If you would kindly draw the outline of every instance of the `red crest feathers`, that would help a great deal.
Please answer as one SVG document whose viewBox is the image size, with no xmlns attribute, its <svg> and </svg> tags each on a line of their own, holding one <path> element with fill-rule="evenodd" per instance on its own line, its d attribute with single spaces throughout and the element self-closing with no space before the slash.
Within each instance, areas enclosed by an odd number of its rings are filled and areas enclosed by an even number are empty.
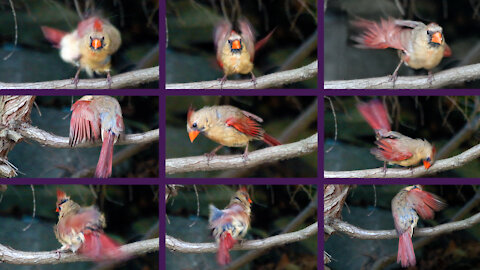
<svg viewBox="0 0 480 270">
<path fill-rule="evenodd" d="M 102 32 L 103 30 L 103 23 L 100 19 L 96 19 L 94 22 L 94 30 L 98 32 Z"/>
<path fill-rule="evenodd" d="M 61 198 L 66 197 L 66 196 L 65 192 L 61 191 L 63 190 L 57 189 L 57 198 Z"/>
<path fill-rule="evenodd" d="M 188 110 L 187 117 L 187 122 L 191 121 L 190 120 L 190 118 L 191 116 L 194 111 L 193 107 L 192 106 L 191 104 Z"/>
</svg>

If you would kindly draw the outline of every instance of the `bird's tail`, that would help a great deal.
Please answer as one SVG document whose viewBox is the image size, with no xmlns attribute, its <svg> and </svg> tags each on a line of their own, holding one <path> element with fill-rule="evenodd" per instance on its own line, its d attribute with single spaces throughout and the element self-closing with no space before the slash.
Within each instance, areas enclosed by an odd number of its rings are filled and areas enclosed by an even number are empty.
<svg viewBox="0 0 480 270">
<path fill-rule="evenodd" d="M 272 146 L 274 146 L 281 145 L 281 144 L 278 140 L 266 133 L 264 133 L 263 136 L 263 141 L 268 144 Z"/>
<path fill-rule="evenodd" d="M 78 251 L 79 253 L 88 257 L 95 261 L 112 260 L 122 260 L 128 257 L 128 254 L 124 252 L 119 249 L 119 244 L 107 236 L 103 233 L 94 231 L 90 231 L 84 234 L 85 240 L 83 244 Z"/>
<path fill-rule="evenodd" d="M 402 267 L 414 266 L 416 264 L 416 260 L 412 241 L 408 231 L 405 231 L 404 233 L 400 235 L 399 240 L 398 252 L 397 257 L 397 263 L 401 262 Z"/>
<path fill-rule="evenodd" d="M 107 178 L 111 176 L 112 170 L 113 149 L 115 138 L 115 134 L 108 131 L 104 131 L 103 135 L 103 141 L 99 159 L 97 165 L 95 173 L 95 177 L 100 178 Z"/>
<path fill-rule="evenodd" d="M 375 99 L 367 103 L 361 103 L 357 105 L 357 108 L 361 114 L 367 122 L 375 131 L 380 130 L 391 131 L 391 127 L 388 119 L 388 115 L 386 110 L 382 102 L 377 99 Z"/>
<path fill-rule="evenodd" d="M 401 32 L 403 28 L 395 23 L 395 20 L 391 19 L 386 20 L 382 19 L 378 22 L 363 19 L 359 19 L 352 22 L 352 25 L 362 31 L 363 31 L 360 35 L 354 36 L 351 39 L 358 43 L 357 44 L 356 47 L 360 48 L 375 49 L 380 49 L 393 48 L 403 50 L 403 46 L 401 42 Z"/>
<path fill-rule="evenodd" d="M 41 29 L 43 33 L 45 38 L 57 48 L 61 47 L 60 46 L 60 43 L 62 39 L 62 38 L 68 33 L 57 29 L 45 26 L 42 26 Z"/>
<path fill-rule="evenodd" d="M 217 256 L 217 261 L 219 265 L 225 265 L 229 263 L 230 263 L 230 257 L 229 250 L 231 250 L 237 241 L 233 238 L 229 232 L 225 232 L 221 235 L 220 239 L 218 251 Z"/>
</svg>

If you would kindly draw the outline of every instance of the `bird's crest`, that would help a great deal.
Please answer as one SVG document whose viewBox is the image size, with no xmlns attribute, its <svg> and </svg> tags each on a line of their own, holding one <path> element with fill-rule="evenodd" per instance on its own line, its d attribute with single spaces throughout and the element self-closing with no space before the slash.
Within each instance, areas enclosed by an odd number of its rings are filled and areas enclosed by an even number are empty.
<svg viewBox="0 0 480 270">
<path fill-rule="evenodd" d="M 96 18 L 98 19 L 95 19 L 94 24 L 94 30 L 97 32 L 102 32 L 103 30 L 103 23 L 100 19 Z"/>
</svg>

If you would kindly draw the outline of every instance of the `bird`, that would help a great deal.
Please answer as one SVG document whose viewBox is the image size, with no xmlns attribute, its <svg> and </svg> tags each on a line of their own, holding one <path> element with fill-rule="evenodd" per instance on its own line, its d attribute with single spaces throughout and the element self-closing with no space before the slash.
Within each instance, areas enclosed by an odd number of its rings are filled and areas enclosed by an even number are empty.
<svg viewBox="0 0 480 270">
<path fill-rule="evenodd" d="M 401 60 L 389 80 L 395 81 L 402 63 L 414 69 L 424 69 L 428 70 L 428 80 L 431 85 L 433 78 L 431 70 L 437 66 L 444 57 L 450 57 L 452 54 L 450 47 L 446 44 L 442 27 L 435 23 L 431 23 L 427 25 L 419 21 L 403 20 L 398 20 L 392 18 L 382 19 L 378 22 L 363 19 L 359 19 L 352 22 L 353 26 L 364 32 L 351 38 L 356 42 L 356 47 L 367 49 L 381 49 L 392 48 L 397 49 Z"/>
<path fill-rule="evenodd" d="M 254 65 L 253 63 L 256 50 L 263 46 L 270 38 L 275 29 L 264 38 L 257 43 L 255 39 L 255 32 L 252 26 L 246 18 L 242 18 L 238 20 L 239 32 L 233 30 L 232 23 L 227 20 L 220 20 L 217 24 L 214 31 L 214 42 L 216 50 L 216 56 L 217 62 L 224 72 L 224 77 L 220 79 L 222 87 L 228 76 L 234 74 L 251 74 L 252 78 L 252 82 L 256 85 L 256 79 L 253 70 Z"/>
<path fill-rule="evenodd" d="M 414 185 L 403 188 L 392 200 L 391 205 L 392 213 L 396 230 L 399 237 L 399 241 L 397 259 L 397 263 L 401 263 L 402 267 L 415 266 L 416 260 L 412 240 L 413 231 L 416 226 L 419 219 L 419 215 L 424 219 L 432 219 L 434 216 L 434 211 L 439 211 L 446 207 L 446 203 L 439 197 L 431 193 L 424 191 L 420 185 Z"/>
<path fill-rule="evenodd" d="M 68 197 L 64 191 L 57 189 L 57 194 L 56 211 L 58 214 L 58 222 L 54 228 L 54 232 L 57 239 L 63 246 L 57 251 L 60 256 L 60 252 L 71 251 L 85 256 L 95 261 L 112 260 L 121 260 L 126 259 L 129 255 L 125 252 L 119 249 L 119 244 L 105 235 L 103 229 L 106 225 L 105 218 L 103 214 L 99 212 L 97 208 L 93 206 L 87 207 L 82 207 Z"/>
<path fill-rule="evenodd" d="M 43 33 L 46 39 L 59 49 L 62 60 L 79 67 L 73 80 L 76 88 L 79 81 L 79 75 L 81 70 L 85 70 L 91 78 L 93 73 L 102 74 L 107 74 L 107 82 L 110 89 L 112 82 L 110 73 L 111 69 L 111 56 L 118 50 L 122 43 L 120 31 L 106 19 L 99 16 L 91 16 L 79 22 L 77 28 L 70 33 L 46 26 L 41 27 Z"/>
<path fill-rule="evenodd" d="M 201 132 L 208 138 L 220 144 L 220 145 L 208 154 L 206 154 L 209 159 L 213 157 L 218 150 L 224 146 L 233 147 L 245 147 L 243 158 L 246 160 L 248 156 L 248 145 L 251 140 L 262 140 L 266 143 L 272 146 L 281 145 L 279 141 L 269 135 L 262 129 L 260 125 L 263 121 L 263 119 L 253 114 L 230 105 L 223 105 L 221 106 L 215 106 L 205 107 L 196 111 L 190 106 L 187 115 L 187 132 L 192 143 Z"/>
<path fill-rule="evenodd" d="M 95 177 L 100 178 L 107 178 L 111 176 L 112 170 L 113 147 L 124 130 L 124 125 L 121 108 L 116 98 L 108 96 L 92 96 L 88 95 L 81 98 L 74 103 L 71 108 L 72 116 L 71 115 L 69 138 L 69 145 L 73 147 L 80 143 L 91 141 L 102 140 L 102 145 L 100 154 L 95 173 Z"/>
<path fill-rule="evenodd" d="M 209 208 L 210 211 L 209 216 L 209 228 L 212 229 L 212 233 L 218 244 L 217 261 L 219 265 L 225 265 L 230 263 L 230 257 L 229 250 L 231 250 L 237 241 L 245 236 L 248 230 L 250 225 L 251 205 L 252 201 L 245 187 L 243 185 L 231 198 L 228 205 L 225 209 L 220 210 L 210 203 Z"/>
<path fill-rule="evenodd" d="M 425 169 L 429 169 L 434 162 L 436 149 L 427 141 L 423 139 L 414 139 L 391 130 L 387 112 L 382 102 L 376 99 L 366 103 L 364 102 L 358 104 L 357 108 L 366 121 L 374 130 L 376 134 L 376 142 L 377 148 L 372 148 L 370 152 L 378 159 L 389 164 L 394 164 L 406 167 L 413 166 L 422 161 Z"/>
</svg>

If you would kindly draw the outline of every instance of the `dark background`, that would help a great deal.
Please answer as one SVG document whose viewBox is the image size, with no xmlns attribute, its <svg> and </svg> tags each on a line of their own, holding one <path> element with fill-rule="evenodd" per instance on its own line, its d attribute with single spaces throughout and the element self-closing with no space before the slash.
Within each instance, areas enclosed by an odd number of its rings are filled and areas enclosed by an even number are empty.
<svg viewBox="0 0 480 270">
<path fill-rule="evenodd" d="M 480 101 L 478 96 L 458 96 L 454 97 L 442 96 L 421 96 L 417 97 L 405 96 L 390 96 L 388 97 L 376 97 L 381 99 L 386 98 L 388 112 L 393 121 L 391 129 L 413 138 L 421 138 L 433 143 L 437 150 L 437 154 L 444 145 L 449 141 L 465 126 L 468 121 L 478 118 Z M 356 107 L 358 101 L 369 101 L 373 97 L 355 97 L 330 97 L 334 105 L 338 127 L 337 134 L 338 138 L 335 143 L 335 119 L 329 102 L 325 100 L 325 151 L 333 146 L 332 150 L 324 155 L 325 171 L 338 171 L 377 168 L 382 167 L 383 163 L 370 154 L 370 148 L 374 147 L 375 135 L 373 130 L 361 116 Z M 480 163 L 477 159 L 455 169 L 442 172 L 435 175 L 435 177 L 480 177 Z M 448 158 L 459 154 L 478 144 L 480 139 L 480 134 L 477 129 L 472 135 L 464 140 L 457 149 L 447 155 Z"/>
<path fill-rule="evenodd" d="M 167 30 L 166 73 L 166 83 L 176 83 L 214 80 L 223 77 L 223 71 L 217 64 L 213 38 L 213 33 L 216 23 L 223 18 L 227 18 L 231 21 L 235 17 L 243 16 L 248 19 L 257 33 L 256 40 L 260 40 L 276 27 L 276 29 L 271 38 L 260 50 L 255 53 L 254 67 L 253 71 L 256 77 L 275 72 L 310 36 L 314 35 L 317 27 L 316 0 L 308 0 L 294 1 L 288 0 L 266 1 L 242 0 L 213 1 L 203 0 L 198 1 L 182 0 L 167 0 L 166 4 L 167 14 Z M 296 59 L 294 67 L 297 68 L 309 64 L 317 59 L 316 45 L 313 50 L 305 55 Z M 302 82 L 288 85 L 287 88 L 317 88 L 317 78 Z M 232 75 L 227 79 L 250 78 L 250 75 L 236 77 Z M 220 2 L 224 3 L 225 15 L 222 10 Z"/>
<path fill-rule="evenodd" d="M 453 269 L 480 269 L 480 227 L 476 225 L 470 228 L 440 235 L 435 240 L 424 247 L 415 250 L 417 265 L 414 269 L 436 270 Z M 391 213 L 391 200 L 405 185 L 359 185 L 349 191 L 342 213 L 342 220 L 358 227 L 369 230 L 394 230 L 393 217 Z M 332 256 L 332 262 L 327 265 L 333 270 L 360 269 L 370 269 L 375 261 L 385 256 L 398 254 L 398 238 L 385 240 L 365 240 L 352 238 L 340 233 L 334 233 L 325 243 L 325 251 Z M 435 213 L 434 220 L 424 220 L 420 218 L 417 228 L 436 226 L 447 222 L 470 200 L 478 193 L 479 186 L 462 186 L 458 185 L 440 186 L 430 186 L 423 186 L 425 190 L 443 198 L 448 205 L 445 209 Z M 479 212 L 480 208 L 477 206 L 470 210 L 461 220 Z M 392 263 L 387 269 L 402 269 L 400 264 Z M 413 243 L 423 238 L 414 236 Z"/>
<path fill-rule="evenodd" d="M 187 185 L 177 190 L 179 194 L 167 202 L 166 234 L 187 242 L 215 242 L 208 227 L 209 203 L 220 209 L 224 209 L 228 204 L 232 195 L 238 190 L 238 186 L 212 185 L 196 185 L 198 193 L 198 200 L 192 185 Z M 317 191 L 317 186 L 305 185 L 256 185 L 247 187 L 252 201 L 251 227 L 248 231 L 245 239 L 249 240 L 266 238 L 280 233 L 288 223 L 292 221 L 311 201 Z M 302 241 L 275 247 L 268 252 L 240 269 L 301 269 L 306 270 L 317 269 L 317 234 Z M 167 249 L 166 256 L 166 269 L 219 269 L 216 260 L 216 253 L 189 254 L 177 252 L 172 252 Z M 307 219 L 296 231 L 304 228 L 316 222 L 316 215 Z M 231 251 L 232 261 L 249 251 Z M 197 218 L 197 210 L 199 210 L 199 215 Z"/>
<path fill-rule="evenodd" d="M 26 140 L 16 145 L 14 149 L 9 153 L 9 161 L 19 168 L 19 177 L 31 178 L 36 177 L 48 178 L 55 177 L 68 177 L 80 170 L 96 166 L 100 152 L 101 146 L 86 148 L 58 148 L 44 147 L 33 141 Z M 39 107 L 38 111 L 34 105 L 31 115 L 32 125 L 59 136 L 69 137 L 70 109 L 72 102 L 76 101 L 81 97 L 59 96 L 37 96 L 35 101 Z M 116 97 L 121 106 L 125 127 L 124 134 L 141 133 L 158 128 L 158 97 L 138 96 L 125 96 L 123 97 Z M 159 177 L 159 167 L 158 142 L 150 144 L 142 151 L 117 165 L 113 166 L 112 177 L 127 177 L 134 178 Z M 114 146 L 114 156 L 123 149 L 129 145 Z"/>
<path fill-rule="evenodd" d="M 167 96 L 166 101 L 166 159 L 201 155 L 211 152 L 218 144 L 200 134 L 193 143 L 190 142 L 186 128 L 187 111 L 190 105 L 199 110 L 205 106 L 222 105 L 231 105 L 259 116 L 263 119 L 262 128 L 270 135 L 278 139 L 284 130 L 295 121 L 313 102 L 317 103 L 316 97 L 288 96 L 267 96 L 263 97 L 247 96 Z M 317 152 L 313 152 L 307 155 L 296 158 L 289 159 L 248 169 L 242 176 L 255 177 L 317 177 Z M 197 172 L 167 175 L 167 177 L 227 177 L 222 173 L 228 173 L 239 169 L 234 170 L 203 172 Z M 317 132 L 317 121 L 312 121 L 289 141 L 284 143 L 290 143 L 309 137 Z M 234 148 L 224 147 L 216 153 L 222 155 L 242 154 L 245 148 Z M 252 152 L 256 149 L 269 147 L 266 143 L 259 141 L 252 141 L 249 145 L 249 151 Z"/>
<path fill-rule="evenodd" d="M 18 44 L 13 55 L 7 61 L 2 60 L 14 49 L 15 25 L 9 1 L 0 0 L 0 58 L 0 81 L 8 83 L 33 82 L 67 79 L 74 77 L 77 68 L 70 64 L 63 62 L 59 55 L 59 50 L 53 47 L 44 37 L 40 27 L 47 26 L 70 32 L 75 29 L 80 19 L 72 0 L 63 1 L 57 0 L 36 0 L 14 1 L 15 8 L 18 24 Z M 88 9 L 86 13 L 100 14 L 111 22 L 122 34 L 122 44 L 119 50 L 112 57 L 112 76 L 124 72 L 158 65 L 158 0 L 122 1 L 102 0 L 100 1 L 78 1 L 84 11 L 86 2 L 95 2 L 95 7 Z M 147 88 L 158 88 L 158 82 L 147 84 L 140 86 Z M 79 79 L 88 78 L 87 74 L 82 72 Z"/>
<path fill-rule="evenodd" d="M 383 0 L 338 0 L 329 2 L 325 14 L 324 36 L 325 52 L 325 81 L 336 80 L 367 78 L 391 75 L 399 62 L 396 49 L 374 50 L 353 48 L 354 41 L 349 40 L 351 36 L 357 34 L 348 22 L 357 18 L 363 18 L 377 21 L 381 18 L 391 17 L 400 19 L 421 21 L 426 24 L 433 22 L 438 23 L 443 29 L 445 40 L 452 50 L 452 57 L 444 58 L 433 72 L 458 66 L 477 63 L 480 61 L 480 52 L 478 48 L 480 24 L 479 1 L 441 1 L 433 0 L 413 1 L 401 0 L 397 1 Z M 399 69 L 399 76 L 424 75 L 428 73 L 424 70 L 415 71 L 404 65 Z M 452 86 L 462 88 L 480 88 L 480 82 L 474 81 Z M 399 2 L 403 6 L 406 14 L 402 16 L 394 2 Z"/>
<path fill-rule="evenodd" d="M 0 192 L 0 216 L 1 226 L 0 235 L 1 243 L 14 249 L 24 251 L 54 251 L 62 246 L 56 239 L 52 228 L 58 221 L 58 216 L 55 211 L 57 198 L 56 192 L 57 188 L 62 190 L 82 207 L 96 205 L 105 216 L 107 226 L 104 230 L 107 235 L 121 244 L 131 243 L 142 240 L 158 237 L 158 186 L 135 186 L 65 185 L 61 186 L 55 185 L 35 185 L 36 218 L 32 221 L 33 204 L 31 186 L 9 185 L 5 192 Z M 137 257 L 119 265 L 117 269 L 140 269 L 145 270 L 158 269 L 158 251 Z M 2 269 L 92 269 L 96 265 L 91 262 L 80 262 L 51 265 L 38 265 L 20 266 L 8 264 L 2 264 Z M 31 227 L 25 231 L 21 230 L 32 222 Z"/>
</svg>

